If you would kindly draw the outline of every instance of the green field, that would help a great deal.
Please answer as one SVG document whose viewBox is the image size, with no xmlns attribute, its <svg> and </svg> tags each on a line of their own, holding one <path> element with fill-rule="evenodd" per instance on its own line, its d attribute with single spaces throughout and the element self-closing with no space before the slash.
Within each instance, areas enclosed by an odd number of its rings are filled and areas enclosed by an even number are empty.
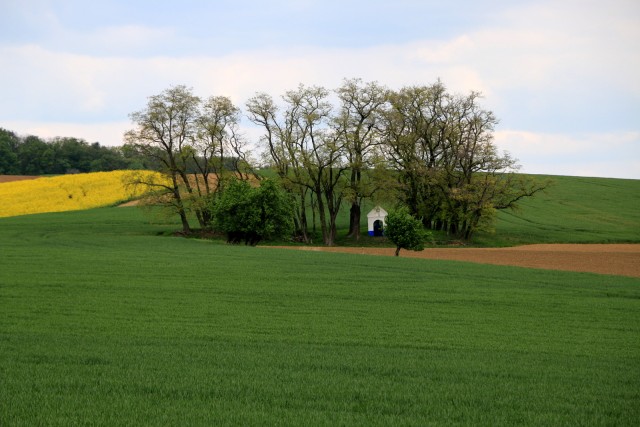
<svg viewBox="0 0 640 427">
<path fill-rule="evenodd" d="M 623 277 L 420 260 L 230 246 L 217 242 L 165 237 L 178 224 L 162 222 L 151 223 L 137 208 L 109 208 L 84 211 L 0 219 L 0 425 L 432 425 L 637 425 L 640 414 L 640 280 Z"/>
<path fill-rule="evenodd" d="M 554 182 L 546 191 L 522 202 L 519 210 L 499 212 L 494 234 L 479 233 L 474 240 L 475 244 L 485 246 L 510 246 L 519 244 L 540 243 L 640 243 L 640 180 L 555 176 L 537 176 L 537 180 L 549 178 Z"/>
</svg>

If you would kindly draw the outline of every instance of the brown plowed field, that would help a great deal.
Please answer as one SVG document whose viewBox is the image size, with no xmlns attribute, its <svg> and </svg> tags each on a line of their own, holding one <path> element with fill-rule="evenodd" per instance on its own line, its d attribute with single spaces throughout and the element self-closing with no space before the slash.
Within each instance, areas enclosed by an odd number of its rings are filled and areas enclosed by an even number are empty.
<svg viewBox="0 0 640 427">
<path fill-rule="evenodd" d="M 36 179 L 41 177 L 39 176 L 16 175 L 0 175 L 0 183 L 10 182 L 23 180 Z"/>
<path fill-rule="evenodd" d="M 545 269 L 584 272 L 640 277 L 640 244 L 536 244 L 506 248 L 429 248 L 419 252 L 402 250 L 399 257 L 430 259 L 463 261 L 488 264 L 516 266 Z M 370 255 L 393 256 L 395 250 L 390 248 L 312 247 L 287 247 L 293 249 L 361 254 Z"/>
</svg>

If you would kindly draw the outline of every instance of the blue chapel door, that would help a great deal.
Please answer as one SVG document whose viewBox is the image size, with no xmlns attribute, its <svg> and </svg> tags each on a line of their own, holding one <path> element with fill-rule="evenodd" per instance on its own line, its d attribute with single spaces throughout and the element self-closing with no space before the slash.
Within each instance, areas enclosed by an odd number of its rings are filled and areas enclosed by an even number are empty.
<svg viewBox="0 0 640 427">
<path fill-rule="evenodd" d="M 374 230 L 374 237 L 378 237 L 383 236 L 383 225 L 384 225 L 382 220 L 376 220 L 373 225 Z"/>
</svg>

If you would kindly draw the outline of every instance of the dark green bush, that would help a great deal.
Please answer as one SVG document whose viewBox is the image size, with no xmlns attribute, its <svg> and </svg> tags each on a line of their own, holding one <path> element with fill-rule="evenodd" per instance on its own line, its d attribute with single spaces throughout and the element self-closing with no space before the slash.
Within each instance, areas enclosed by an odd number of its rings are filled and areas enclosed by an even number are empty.
<svg viewBox="0 0 640 427">
<path fill-rule="evenodd" d="M 268 240 L 286 237 L 293 232 L 293 222 L 292 217 L 293 207 L 289 197 L 273 180 L 262 180 L 260 187 L 252 187 L 247 181 L 233 180 L 227 184 L 222 192 L 213 202 L 214 227 L 226 234 L 228 243 L 243 243 L 253 246 L 263 240 Z"/>
</svg>

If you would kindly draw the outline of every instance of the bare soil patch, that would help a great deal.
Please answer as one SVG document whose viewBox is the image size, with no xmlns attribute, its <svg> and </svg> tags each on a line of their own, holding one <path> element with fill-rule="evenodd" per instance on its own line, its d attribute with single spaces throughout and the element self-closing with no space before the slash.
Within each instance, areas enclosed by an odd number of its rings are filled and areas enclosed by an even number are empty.
<svg viewBox="0 0 640 427">
<path fill-rule="evenodd" d="M 432 259 L 462 261 L 488 264 L 516 266 L 534 268 L 618 275 L 633 277 L 640 277 L 640 244 L 537 244 L 506 248 L 429 248 L 419 252 L 401 250 L 400 256 L 410 258 Z M 394 256 L 395 248 L 317 247 L 286 247 L 292 249 L 386 256 Z"/>
<path fill-rule="evenodd" d="M 13 182 L 15 181 L 26 180 L 41 178 L 38 176 L 16 175 L 0 175 L 0 183 Z"/>
</svg>

